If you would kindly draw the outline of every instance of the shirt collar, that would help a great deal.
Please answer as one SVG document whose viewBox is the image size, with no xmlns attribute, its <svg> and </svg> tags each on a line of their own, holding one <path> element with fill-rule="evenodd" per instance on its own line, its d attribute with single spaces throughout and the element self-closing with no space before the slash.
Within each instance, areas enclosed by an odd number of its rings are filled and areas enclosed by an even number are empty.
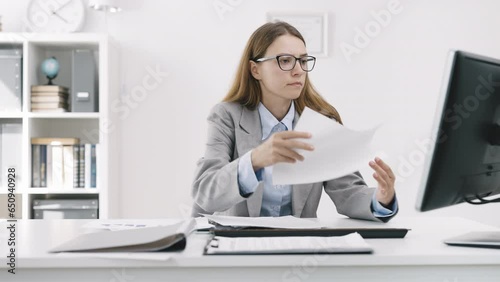
<svg viewBox="0 0 500 282">
<path fill-rule="evenodd" d="M 267 108 L 261 103 L 259 103 L 258 109 L 261 121 L 262 133 L 262 140 L 267 139 L 271 131 L 279 122 Z M 286 115 L 281 121 L 287 128 L 287 130 L 291 130 L 293 125 L 293 121 L 295 116 L 295 109 L 293 101 L 292 101 L 291 105 Z"/>
</svg>

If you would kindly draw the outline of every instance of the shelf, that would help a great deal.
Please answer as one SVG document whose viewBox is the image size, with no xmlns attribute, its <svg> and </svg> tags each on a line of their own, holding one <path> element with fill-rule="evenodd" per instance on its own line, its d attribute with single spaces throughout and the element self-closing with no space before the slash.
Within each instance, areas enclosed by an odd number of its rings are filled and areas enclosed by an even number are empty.
<svg viewBox="0 0 500 282">
<path fill-rule="evenodd" d="M 30 112 L 25 115 L 30 118 L 44 118 L 65 119 L 99 119 L 100 117 L 100 113 L 94 113 L 96 112 L 88 113 L 64 112 L 62 113 L 46 113 L 38 112 L 36 113 Z"/>
<path fill-rule="evenodd" d="M 26 37 L 19 33 L 1 32 L 0 33 L 0 42 L 4 43 L 3 44 L 7 43 L 16 44 L 22 44 L 25 40 L 26 42 Z"/>
<path fill-rule="evenodd" d="M 30 36 L 29 41 L 33 44 L 48 46 L 61 47 L 66 47 L 73 48 L 74 46 L 87 45 L 91 46 L 92 45 L 96 46 L 107 38 L 106 34 L 102 33 L 88 33 L 80 32 L 82 33 L 65 34 L 43 33 L 37 33 Z"/>
<path fill-rule="evenodd" d="M 99 189 L 95 188 L 78 188 L 63 190 L 65 189 L 61 189 L 41 188 L 33 187 L 26 190 L 28 194 L 99 194 Z"/>
<path fill-rule="evenodd" d="M 23 117 L 23 113 L 21 112 L 0 112 L 0 118 L 4 119 L 21 118 Z"/>
<path fill-rule="evenodd" d="M 57 113 L 45 112 L 47 113 L 41 112 L 35 112 L 37 113 L 30 112 L 26 113 L 20 112 L 0 112 L 0 119 L 19 119 L 24 117 L 33 118 L 43 118 L 66 119 L 98 119 L 101 117 L 100 113 L 96 112 L 85 113 L 69 112 Z"/>
<path fill-rule="evenodd" d="M 6 188 L 2 188 L 1 190 L 0 188 L 0 195 L 5 195 L 10 193 Z M 23 194 L 23 189 L 16 188 L 14 194 L 18 195 Z"/>
<path fill-rule="evenodd" d="M 0 47 L 22 50 L 22 69 L 20 73 L 22 80 L 21 107 L 16 107 L 15 103 L 6 103 L 12 96 L 10 92 L 0 91 L 0 169 L 4 172 L 6 167 L 15 167 L 18 181 L 16 192 L 19 218 L 26 219 L 33 218 L 33 200 L 46 199 L 99 199 L 99 219 L 117 216 L 119 207 L 110 195 L 114 195 L 119 191 L 112 191 L 118 181 L 119 158 L 109 157 L 121 151 L 117 147 L 119 134 L 119 126 L 109 127 L 110 114 L 117 114 L 112 110 L 110 101 L 119 100 L 119 80 L 116 68 L 119 62 L 119 53 L 107 34 L 101 33 L 50 34 L 46 33 L 12 33 L 2 32 L 0 36 Z M 48 155 L 41 155 L 41 151 L 35 150 L 38 163 L 34 164 L 32 138 L 78 138 L 81 144 L 99 144 L 95 151 L 96 161 L 97 188 L 31 187 L 34 169 L 38 173 L 42 171 L 42 163 L 47 173 Z M 40 70 L 41 63 L 48 57 L 57 57 L 60 69 L 54 83 L 71 89 L 81 87 L 95 90 L 96 108 L 89 108 L 87 112 L 31 112 L 31 86 L 46 84 L 47 80 Z M 75 60 L 74 53 L 83 51 L 92 53 L 92 70 L 84 69 L 85 61 Z M 95 81 L 84 82 L 85 86 L 74 86 L 75 79 L 74 72 L 83 71 L 90 76 L 95 77 Z M 8 190 L 0 186 L 0 207 L 7 197 Z M 0 184 L 4 186 L 5 179 L 0 175 Z M 58 161 L 65 157 L 57 153 Z M 7 65 L 0 61 L 0 68 Z M 114 150 L 110 151 L 110 144 L 114 145 Z M 0 208 L 0 219 L 3 214 Z M 54 157 L 54 152 L 49 156 Z"/>
</svg>

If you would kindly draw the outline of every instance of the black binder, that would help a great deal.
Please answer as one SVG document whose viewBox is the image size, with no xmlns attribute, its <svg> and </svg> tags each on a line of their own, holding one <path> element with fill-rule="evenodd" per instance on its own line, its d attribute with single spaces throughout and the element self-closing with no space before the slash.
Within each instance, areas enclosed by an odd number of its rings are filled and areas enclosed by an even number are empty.
<svg viewBox="0 0 500 282">
<path fill-rule="evenodd" d="M 341 236 L 356 232 L 366 239 L 381 238 L 404 238 L 410 229 L 402 228 L 387 228 L 379 227 L 381 228 L 374 227 L 364 228 L 327 228 L 295 229 L 272 228 L 252 227 L 231 227 L 218 225 L 210 231 L 216 236 L 231 237 L 265 237 L 288 236 Z"/>
</svg>

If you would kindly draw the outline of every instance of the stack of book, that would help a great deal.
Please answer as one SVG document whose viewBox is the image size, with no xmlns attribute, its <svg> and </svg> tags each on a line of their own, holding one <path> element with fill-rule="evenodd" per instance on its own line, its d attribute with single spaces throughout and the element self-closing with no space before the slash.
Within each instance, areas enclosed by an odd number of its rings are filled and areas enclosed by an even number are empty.
<svg viewBox="0 0 500 282">
<path fill-rule="evenodd" d="M 98 144 L 80 144 L 79 138 L 31 138 L 32 148 L 32 187 L 48 187 L 54 189 L 91 188 L 96 188 L 97 177 L 96 171 Z"/>
<path fill-rule="evenodd" d="M 58 85 L 33 85 L 31 88 L 31 106 L 32 112 L 65 112 L 69 111 L 69 105 L 68 101 L 69 93 L 69 89 L 66 87 Z"/>
</svg>

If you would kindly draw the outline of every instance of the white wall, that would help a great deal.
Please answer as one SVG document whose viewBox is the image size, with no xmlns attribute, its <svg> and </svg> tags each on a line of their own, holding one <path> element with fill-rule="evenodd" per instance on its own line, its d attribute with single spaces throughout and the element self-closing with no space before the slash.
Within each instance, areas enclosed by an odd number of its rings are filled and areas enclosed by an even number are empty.
<svg viewBox="0 0 500 282">
<path fill-rule="evenodd" d="M 122 98 L 131 101 L 128 112 L 121 112 L 122 154 L 122 192 L 115 199 L 122 202 L 122 217 L 154 217 L 185 216 L 191 204 L 190 189 L 196 161 L 203 154 L 206 129 L 206 117 L 211 107 L 225 95 L 234 73 L 242 50 L 250 34 L 266 20 L 266 11 L 323 11 L 329 14 L 328 57 L 319 58 L 316 69 L 311 74 L 312 81 L 325 98 L 338 108 L 347 127 L 364 128 L 385 122 L 376 140 L 386 160 L 399 176 L 397 186 L 401 215 L 416 215 L 414 205 L 422 168 L 417 157 L 423 154 L 416 143 L 428 138 L 433 119 L 447 50 L 455 48 L 500 58 L 500 34 L 497 30 L 500 25 L 500 2 L 492 0 L 470 1 L 418 1 L 400 0 L 400 13 L 392 14 L 390 23 L 370 39 L 370 44 L 348 59 L 341 50 L 341 43 L 353 45 L 357 27 L 362 30 L 374 20 L 373 13 L 387 8 L 388 0 L 339 1 L 321 0 L 316 1 L 282 0 L 269 1 L 219 0 L 169 1 L 142 1 L 122 0 L 123 13 L 108 16 L 106 25 L 103 15 L 89 10 L 85 31 L 94 32 L 109 32 L 117 41 L 121 54 L 121 72 Z M 500 225 L 497 216 L 500 206 L 492 204 L 482 207 L 461 205 L 422 214 L 426 216 L 447 215 L 458 215 Z M 0 13 L 3 17 L 4 31 L 22 31 L 22 20 L 28 1 L 14 1 L 0 0 Z M 141 102 L 131 97 L 135 87 L 139 86 L 152 68 L 169 74 Z M 320 216 L 325 217 L 335 214 L 333 204 L 325 197 L 320 208 Z M 370 185 L 376 185 L 367 166 L 360 170 Z M 216 6 L 232 7 L 222 14 L 217 12 Z"/>
</svg>

